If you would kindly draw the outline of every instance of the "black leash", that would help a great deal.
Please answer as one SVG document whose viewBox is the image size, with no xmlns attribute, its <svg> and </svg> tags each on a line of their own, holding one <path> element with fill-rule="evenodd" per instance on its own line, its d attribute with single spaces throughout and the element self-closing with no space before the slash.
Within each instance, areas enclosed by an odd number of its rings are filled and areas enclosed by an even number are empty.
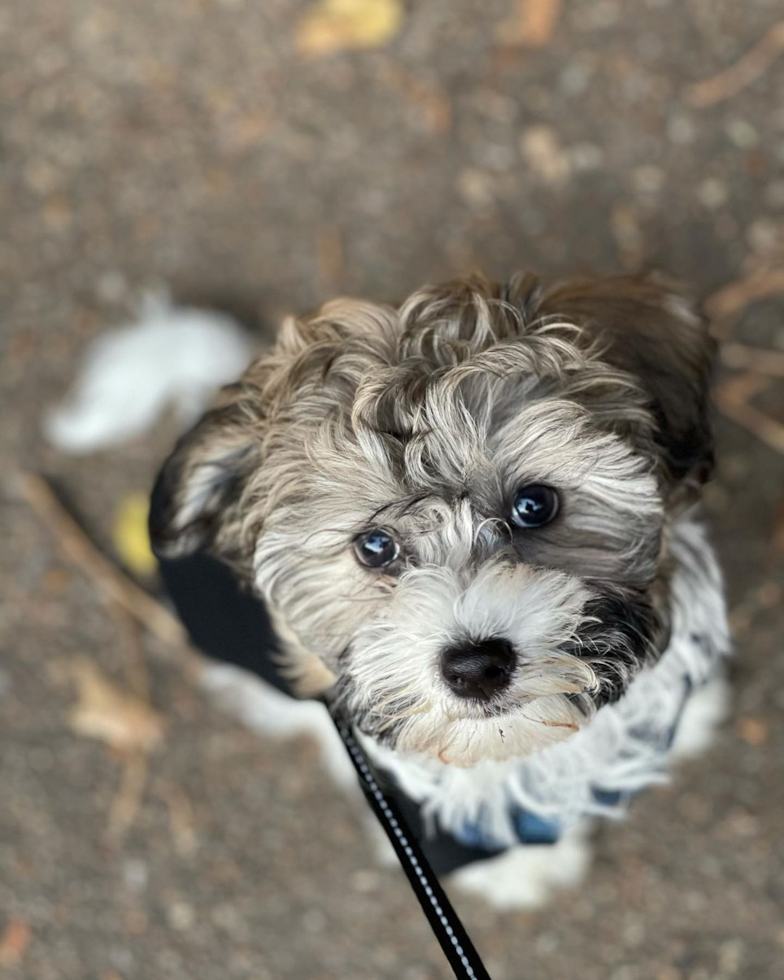
<svg viewBox="0 0 784 980">
<path fill-rule="evenodd" d="M 410 832 L 394 799 L 383 792 L 374 776 L 367 758 L 348 725 L 338 716 L 331 712 L 335 725 L 356 770 L 366 798 L 395 850 L 402 867 L 432 929 L 458 980 L 491 980 L 480 957 L 419 846 Z"/>
</svg>

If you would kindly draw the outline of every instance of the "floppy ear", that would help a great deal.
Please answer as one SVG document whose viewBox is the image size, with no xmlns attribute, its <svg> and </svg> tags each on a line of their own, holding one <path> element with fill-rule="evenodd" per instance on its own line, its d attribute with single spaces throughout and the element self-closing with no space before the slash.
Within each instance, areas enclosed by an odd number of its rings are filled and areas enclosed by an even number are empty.
<svg viewBox="0 0 784 980">
<path fill-rule="evenodd" d="M 152 493 L 149 528 L 153 551 L 160 558 L 179 558 L 209 546 L 226 558 L 235 558 L 239 549 L 241 517 L 239 503 L 245 483 L 260 459 L 260 438 L 253 431 L 235 403 L 208 411 L 197 424 L 181 438 L 160 472 Z"/>
<path fill-rule="evenodd" d="M 708 393 L 715 346 L 704 319 L 695 313 L 676 289 L 656 277 L 613 277 L 569 281 L 544 291 L 537 305 L 536 316 L 555 314 L 583 325 L 604 350 L 603 359 L 614 366 L 634 375 L 646 394 L 657 424 L 656 441 L 670 479 L 699 485 L 708 479 L 713 465 L 713 446 Z"/>
</svg>

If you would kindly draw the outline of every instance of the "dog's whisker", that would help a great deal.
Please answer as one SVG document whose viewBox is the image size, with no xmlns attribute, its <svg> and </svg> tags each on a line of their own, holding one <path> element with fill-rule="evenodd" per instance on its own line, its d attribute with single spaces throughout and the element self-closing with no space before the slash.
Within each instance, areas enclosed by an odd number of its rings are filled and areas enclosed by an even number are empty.
<svg viewBox="0 0 784 980">
<path fill-rule="evenodd" d="M 430 702 L 426 702 L 425 704 L 418 706 L 392 716 L 388 716 L 386 721 L 377 729 L 378 734 L 381 734 L 399 721 L 418 714 L 424 714 L 431 710 L 431 706 Z"/>
</svg>

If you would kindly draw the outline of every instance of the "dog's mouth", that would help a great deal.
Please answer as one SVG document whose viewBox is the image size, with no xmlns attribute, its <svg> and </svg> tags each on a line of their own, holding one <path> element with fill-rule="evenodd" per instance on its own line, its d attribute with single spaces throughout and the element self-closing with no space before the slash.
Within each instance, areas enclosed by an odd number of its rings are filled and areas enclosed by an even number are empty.
<svg viewBox="0 0 784 980">
<path fill-rule="evenodd" d="M 557 695 L 528 698 L 522 697 L 504 702 L 461 706 L 457 714 L 451 713 L 442 705 L 434 708 L 431 717 L 421 719 L 422 724 L 400 725 L 381 736 L 387 745 L 405 753 L 410 752 L 435 758 L 443 764 L 470 767 L 484 761 L 501 761 L 517 757 L 521 758 L 545 746 L 555 744 L 577 733 L 590 718 L 594 710 L 591 700 L 586 698 L 582 703 Z"/>
<path fill-rule="evenodd" d="M 563 702 L 568 716 L 581 718 L 591 713 L 593 701 L 588 678 L 593 675 L 583 666 L 586 675 L 578 677 L 571 671 L 564 675 L 563 669 L 550 671 L 543 666 L 531 671 L 535 676 L 522 679 L 515 673 L 506 689 L 490 697 L 458 697 L 444 689 L 440 681 L 418 684 L 416 690 L 403 688 L 393 691 L 389 689 L 373 698 L 363 698 L 350 669 L 341 673 L 332 693 L 332 702 L 363 732 L 389 745 L 394 745 L 401 731 L 421 724 L 434 728 L 445 726 L 481 724 L 512 724 L 526 720 L 529 716 L 538 716 L 543 706 Z M 566 727 L 576 730 L 577 725 L 570 722 Z"/>
<path fill-rule="evenodd" d="M 360 705 L 352 695 L 351 681 L 344 680 L 336 690 L 335 704 L 346 710 L 351 721 L 364 733 L 390 748 L 397 748 L 410 732 L 421 727 L 431 731 L 434 739 L 438 740 L 438 732 L 456 729 L 497 732 L 502 742 L 517 726 L 529 724 L 549 730 L 553 737 L 564 737 L 579 730 L 582 723 L 590 717 L 594 706 L 592 699 L 586 694 L 553 694 L 543 695 L 507 694 L 491 701 L 462 699 L 459 704 L 447 704 L 442 700 L 398 701 L 393 705 Z M 561 709 L 555 709 L 555 703 L 561 703 Z"/>
<path fill-rule="evenodd" d="M 477 699 L 463 699 L 455 709 L 446 711 L 447 716 L 453 720 L 494 720 L 507 718 L 512 719 L 521 712 L 537 698 L 521 695 L 503 695 L 489 701 Z"/>
</svg>

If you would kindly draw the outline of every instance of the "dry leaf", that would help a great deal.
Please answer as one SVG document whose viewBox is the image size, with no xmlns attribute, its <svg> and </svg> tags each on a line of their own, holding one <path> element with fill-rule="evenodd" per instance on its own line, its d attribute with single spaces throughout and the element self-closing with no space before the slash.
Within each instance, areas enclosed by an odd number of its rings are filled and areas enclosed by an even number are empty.
<svg viewBox="0 0 784 980">
<path fill-rule="evenodd" d="M 769 737 L 769 732 L 767 727 L 764 722 L 759 719 L 751 717 L 742 717 L 737 720 L 736 726 L 736 730 L 740 738 L 752 747 L 759 748 L 767 742 Z"/>
<path fill-rule="evenodd" d="M 296 36 L 297 48 L 305 55 L 316 57 L 347 49 L 364 49 L 381 47 L 395 36 L 402 26 L 404 15 L 400 0 L 320 0 L 305 12 L 298 24 Z"/>
<path fill-rule="evenodd" d="M 151 549 L 148 530 L 149 496 L 146 492 L 138 491 L 127 495 L 122 499 L 115 512 L 112 533 L 113 543 L 120 558 L 130 571 L 142 577 L 151 575 L 157 566 L 156 560 Z"/>
<path fill-rule="evenodd" d="M 752 303 L 768 298 L 784 291 L 784 268 L 758 268 L 741 279 L 727 284 L 707 299 L 705 303 L 706 314 L 715 319 L 724 319 L 738 316 Z"/>
<path fill-rule="evenodd" d="M 516 0 L 517 8 L 514 15 L 500 24 L 496 32 L 496 36 L 501 45 L 535 48 L 544 47 L 552 37 L 560 15 L 562 0 Z"/>
<path fill-rule="evenodd" d="M 149 751 L 162 740 L 164 728 L 163 719 L 145 701 L 133 694 L 118 687 L 94 664 L 86 658 L 79 658 L 70 667 L 77 684 L 79 701 L 69 716 L 69 723 L 72 730 L 78 734 L 98 739 L 120 751 Z"/>
<path fill-rule="evenodd" d="M 23 959 L 31 938 L 31 927 L 27 921 L 17 918 L 11 918 L 6 925 L 0 937 L 0 966 L 7 967 L 18 965 Z"/>
</svg>

